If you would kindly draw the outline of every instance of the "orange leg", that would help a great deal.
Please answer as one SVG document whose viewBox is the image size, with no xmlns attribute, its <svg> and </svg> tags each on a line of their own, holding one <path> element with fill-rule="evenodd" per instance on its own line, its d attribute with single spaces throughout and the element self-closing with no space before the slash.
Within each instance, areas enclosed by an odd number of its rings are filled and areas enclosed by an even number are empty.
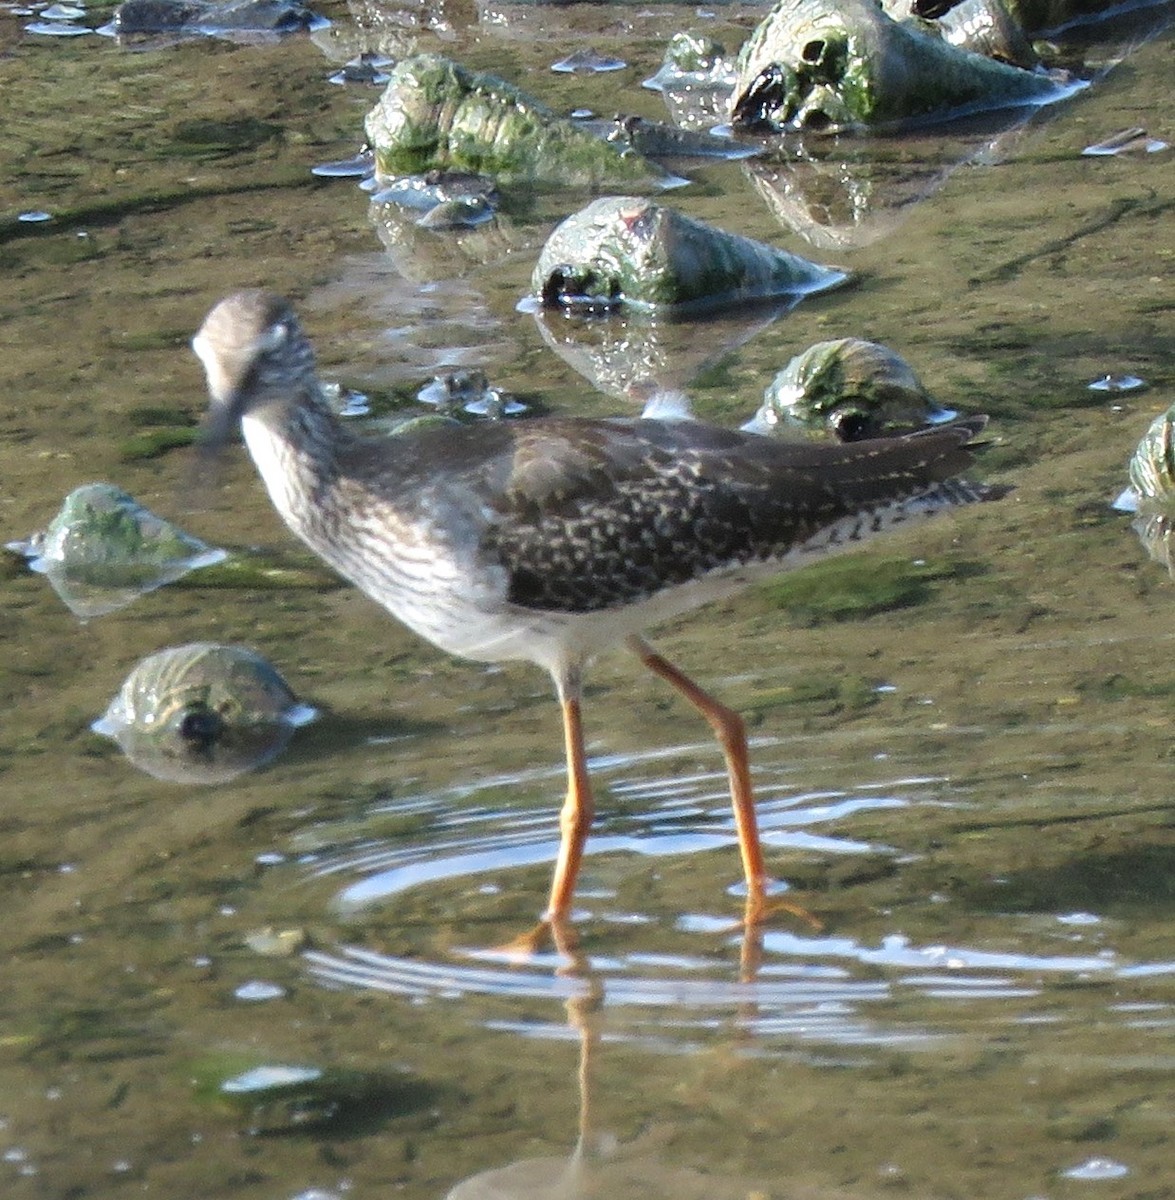
<svg viewBox="0 0 1175 1200">
<path fill-rule="evenodd" d="M 684 673 L 650 647 L 642 638 L 632 636 L 627 642 L 645 666 L 680 692 L 701 714 L 711 726 L 722 748 L 728 773 L 735 822 L 742 864 L 747 886 L 746 920 L 748 924 L 758 923 L 766 913 L 765 888 L 767 877 L 758 831 L 750 776 L 745 726 L 741 717 L 706 693 Z"/>
<path fill-rule="evenodd" d="M 563 719 L 568 782 L 566 798 L 560 816 L 561 842 L 554 870 L 548 906 L 545 919 L 553 924 L 565 921 L 569 914 L 586 841 L 594 815 L 594 803 L 586 764 L 580 708 L 578 681 L 559 685 L 559 696 Z"/>
<path fill-rule="evenodd" d="M 575 886 L 594 813 L 594 802 L 586 764 L 580 707 L 580 686 L 578 672 L 572 671 L 562 678 L 556 677 L 556 687 L 562 711 L 568 779 L 566 798 L 560 815 L 560 844 L 555 864 L 547 910 L 539 924 L 532 930 L 499 948 L 509 956 L 524 959 L 538 953 L 549 941 L 566 961 L 573 964 L 577 962 L 576 937 L 568 921 L 574 896 Z"/>
</svg>

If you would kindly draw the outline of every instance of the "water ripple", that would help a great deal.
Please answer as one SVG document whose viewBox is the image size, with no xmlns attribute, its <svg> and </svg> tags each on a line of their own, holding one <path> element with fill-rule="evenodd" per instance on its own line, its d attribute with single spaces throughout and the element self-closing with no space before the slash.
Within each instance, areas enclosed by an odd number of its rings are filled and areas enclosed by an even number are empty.
<svg viewBox="0 0 1175 1200">
<path fill-rule="evenodd" d="M 792 1052 L 845 1066 L 887 1051 L 956 1052 L 997 1027 L 1004 1039 L 1028 1038 L 1037 1026 L 1096 1021 L 1166 1039 L 1175 1023 L 1175 1004 L 1159 993 L 1175 974 L 1175 963 L 1134 961 L 1106 945 L 1115 924 L 1094 913 L 969 914 L 965 937 L 938 941 L 914 928 L 870 934 L 794 932 L 774 922 L 746 937 L 727 912 L 681 911 L 679 898 L 629 884 L 636 871 L 691 872 L 684 895 L 723 901 L 722 883 L 699 881 L 690 860 L 704 851 L 725 850 L 711 861 L 718 878 L 737 874 L 736 840 L 722 771 L 698 766 L 716 753 L 707 745 L 683 745 L 637 755 L 599 755 L 590 764 L 603 802 L 574 914 L 585 948 L 573 954 L 538 953 L 521 962 L 508 951 L 479 948 L 397 949 L 397 929 L 425 930 L 456 894 L 471 916 L 462 940 L 476 945 L 495 941 L 494 922 L 516 935 L 503 909 L 486 916 L 486 904 L 541 902 L 541 873 L 556 857 L 558 767 L 545 766 L 370 804 L 356 820 L 314 825 L 294 836 L 294 855 L 269 873 L 298 872 L 304 884 L 328 884 L 327 919 L 338 924 L 337 936 L 303 952 L 304 969 L 322 987 L 381 993 L 416 1004 L 455 1003 L 480 1027 L 536 1038 L 568 1036 L 565 1020 L 533 1005 L 590 1002 L 609 1012 L 608 1038 L 677 1053 L 737 1030 L 754 1054 Z M 921 774 L 821 790 L 797 786 L 790 767 L 760 767 L 756 774 L 764 843 L 812 856 L 871 856 L 904 865 L 918 858 L 887 845 L 841 834 L 838 824 L 886 810 L 970 807 L 944 776 Z M 378 929 L 381 948 L 367 944 L 367 929 Z M 639 869 L 625 860 L 654 861 Z"/>
</svg>

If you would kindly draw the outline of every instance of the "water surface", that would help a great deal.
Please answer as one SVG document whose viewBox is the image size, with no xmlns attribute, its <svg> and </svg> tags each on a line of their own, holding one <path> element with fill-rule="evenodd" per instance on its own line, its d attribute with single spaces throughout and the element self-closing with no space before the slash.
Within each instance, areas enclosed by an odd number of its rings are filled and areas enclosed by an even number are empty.
<svg viewBox="0 0 1175 1200">
<path fill-rule="evenodd" d="M 539 673 L 445 660 L 357 595 L 310 569 L 297 589 L 211 588 L 194 576 L 84 625 L 15 561 L 3 564 L 0 657 L 5 986 L 0 991 L 0 1182 L 11 1197 L 420 1197 L 589 1193 L 642 1196 L 1172 1196 L 1171 1082 L 1175 986 L 1170 738 L 1172 586 L 1109 507 L 1133 445 L 1172 396 L 1171 153 L 1083 159 L 1081 149 L 1133 125 L 1172 141 L 1166 99 L 1173 43 L 1158 36 L 1093 85 L 953 172 L 940 139 L 872 147 L 915 192 L 864 243 L 816 247 L 783 227 L 739 163 L 707 164 L 672 200 L 690 213 L 854 271 L 854 287 L 802 303 L 722 356 L 723 328 L 660 342 L 702 416 L 741 424 L 788 357 L 817 339 L 856 335 L 892 344 L 950 408 L 993 414 L 987 474 L 1016 483 L 1014 496 L 870 550 L 864 574 L 928 564 L 902 606 L 834 620 L 762 589 L 661 630 L 658 645 L 749 718 L 770 868 L 822 927 L 781 912 L 749 946 L 736 931 L 739 873 L 718 754 L 690 714 L 623 655 L 592 672 L 585 713 L 602 812 L 578 898 L 581 956 L 513 964 L 492 949 L 533 922 L 544 901 L 562 785 L 557 712 Z M 445 365 L 481 365 L 499 385 L 550 411 L 612 413 L 620 404 L 552 352 L 532 318 L 515 310 L 546 227 L 576 202 L 542 197 L 481 265 L 444 255 L 410 267 L 383 247 L 352 182 L 312 178 L 310 166 L 354 153 L 373 93 L 328 84 L 334 64 L 309 40 L 240 48 L 209 40 L 136 55 L 101 38 L 35 39 L 0 12 L 0 71 L 6 150 L 0 176 L 1 541 L 41 528 L 73 486 L 105 478 L 212 543 L 299 556 L 240 451 L 202 495 L 191 491 L 185 449 L 142 458 L 137 434 L 196 420 L 204 386 L 186 341 L 217 297 L 258 284 L 297 298 L 327 375 L 389 404 Z M 164 646 L 207 639 L 252 645 L 324 713 L 271 768 L 216 789 L 183 788 L 146 778 L 89 729 L 135 661 Z M 445 6 L 386 36 L 507 69 L 557 107 L 664 111 L 640 86 L 693 9 L 565 8 L 494 13 Z M 321 1123 L 248 1118 L 192 1084 L 219 1063 L 225 1076 L 262 1064 L 365 1072 L 362 1099 Z M 630 64 L 602 78 L 550 74 L 546 65 L 587 43 Z M 1086 388 L 1105 374 L 1137 374 L 1149 388 L 1120 396 Z M 756 14 L 723 7 L 713 24 L 734 45 Z M 290 933 L 285 957 L 258 951 L 265 929 Z"/>
</svg>

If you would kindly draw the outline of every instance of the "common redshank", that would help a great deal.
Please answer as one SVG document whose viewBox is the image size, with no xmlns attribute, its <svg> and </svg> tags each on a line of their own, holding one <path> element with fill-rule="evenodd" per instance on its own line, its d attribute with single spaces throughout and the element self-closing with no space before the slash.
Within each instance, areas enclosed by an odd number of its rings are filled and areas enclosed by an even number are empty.
<svg viewBox="0 0 1175 1200">
<path fill-rule="evenodd" d="M 654 673 L 675 687 L 711 725 L 724 753 L 747 893 L 745 919 L 750 926 L 766 912 L 768 878 L 758 836 L 743 721 L 647 644 L 640 631 L 665 619 L 946 509 L 996 498 L 1006 490 L 957 478 L 970 463 L 985 417 L 976 417 L 901 437 L 843 444 L 794 444 L 687 420 L 544 418 L 428 428 L 400 436 L 368 438 L 345 429 L 323 400 L 312 348 L 288 302 L 264 291 L 243 291 L 218 302 L 193 340 L 212 395 L 204 441 L 219 445 L 237 423 L 275 506 L 290 529 L 333 568 L 417 633 L 448 653 L 479 661 L 527 660 L 549 671 L 561 704 L 568 783 L 545 922 L 566 921 L 594 810 L 581 723 L 581 679 L 585 666 L 600 652 L 622 642 Z"/>
</svg>

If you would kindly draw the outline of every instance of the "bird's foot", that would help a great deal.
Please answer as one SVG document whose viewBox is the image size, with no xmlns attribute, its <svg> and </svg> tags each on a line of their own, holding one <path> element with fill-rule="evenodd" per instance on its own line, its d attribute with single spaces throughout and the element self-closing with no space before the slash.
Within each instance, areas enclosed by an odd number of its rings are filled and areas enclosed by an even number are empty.
<svg viewBox="0 0 1175 1200">
<path fill-rule="evenodd" d="M 530 961 L 550 946 L 563 958 L 571 962 L 578 962 L 578 939 L 566 919 L 547 916 L 530 930 L 507 942 L 493 948 L 494 953 L 500 955 L 510 961 L 520 963 Z"/>
<path fill-rule="evenodd" d="M 748 899 L 744 916 L 743 927 L 748 928 L 762 926 L 780 913 L 788 913 L 802 920 L 815 932 L 821 932 L 826 924 L 802 905 L 779 897 L 771 898 L 759 897 L 754 899 Z"/>
</svg>

